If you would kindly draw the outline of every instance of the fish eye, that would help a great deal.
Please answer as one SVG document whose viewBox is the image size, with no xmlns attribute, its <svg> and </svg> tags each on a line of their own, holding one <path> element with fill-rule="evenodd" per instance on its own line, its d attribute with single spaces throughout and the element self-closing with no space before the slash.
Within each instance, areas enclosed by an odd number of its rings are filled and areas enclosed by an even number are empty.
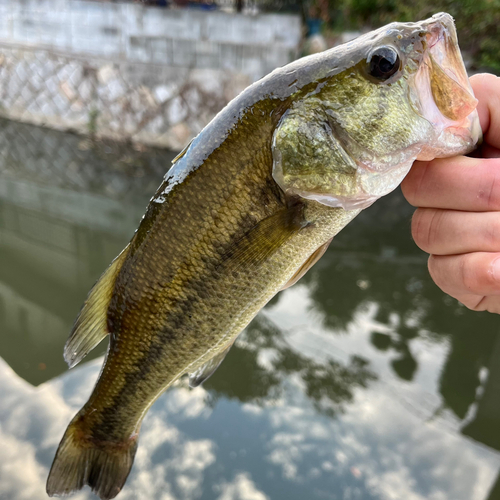
<svg viewBox="0 0 500 500">
<path fill-rule="evenodd" d="M 368 73 L 378 81 L 386 81 L 400 69 L 400 58 L 398 52 L 393 47 L 387 46 L 375 48 L 368 56 L 367 60 L 368 68 Z"/>
</svg>

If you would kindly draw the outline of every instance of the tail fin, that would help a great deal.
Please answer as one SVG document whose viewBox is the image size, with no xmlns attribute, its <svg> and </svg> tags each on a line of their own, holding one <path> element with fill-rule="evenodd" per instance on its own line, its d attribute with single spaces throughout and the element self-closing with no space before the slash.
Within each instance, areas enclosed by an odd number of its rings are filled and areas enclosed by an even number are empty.
<svg viewBox="0 0 500 500">
<path fill-rule="evenodd" d="M 68 494 L 87 485 L 103 500 L 112 499 L 120 492 L 128 476 L 133 463 L 137 447 L 137 437 L 122 443 L 102 443 L 102 446 L 98 446 L 89 441 L 78 438 L 82 434 L 79 428 L 78 416 L 73 419 L 60 443 L 47 480 L 46 491 L 49 496 Z"/>
</svg>

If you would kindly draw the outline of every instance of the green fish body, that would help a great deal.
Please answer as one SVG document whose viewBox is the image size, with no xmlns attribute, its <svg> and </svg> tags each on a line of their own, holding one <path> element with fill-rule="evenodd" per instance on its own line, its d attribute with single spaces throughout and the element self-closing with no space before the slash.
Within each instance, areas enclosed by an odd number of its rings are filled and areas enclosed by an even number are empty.
<svg viewBox="0 0 500 500">
<path fill-rule="evenodd" d="M 69 425 L 59 447 L 47 483 L 48 495 L 67 494 L 88 484 L 103 500 L 115 497 L 124 484 L 133 462 L 141 423 L 149 407 L 175 381 L 188 372 L 191 386 L 199 385 L 216 369 L 237 337 L 260 309 L 279 291 L 294 283 L 319 259 L 334 236 L 364 208 L 398 185 L 416 158 L 458 154 L 470 150 L 478 140 L 477 117 L 461 60 L 457 63 L 456 36 L 451 18 L 444 13 L 422 23 L 394 24 L 364 36 L 351 44 L 294 62 L 270 74 L 235 98 L 178 157 L 154 196 L 134 237 L 91 290 L 65 347 L 65 358 L 72 367 L 109 334 L 107 357 L 93 393 Z M 441 42 L 443 46 L 434 58 L 450 80 L 432 94 L 432 76 L 419 75 L 426 59 Z M 425 101 L 415 83 L 423 79 L 435 101 L 431 117 L 426 116 Z M 462 101 L 450 103 L 441 96 L 458 85 L 464 92 Z M 442 111 L 453 105 L 454 119 L 437 117 L 435 108 Z M 454 136 L 447 128 L 453 120 Z"/>
</svg>

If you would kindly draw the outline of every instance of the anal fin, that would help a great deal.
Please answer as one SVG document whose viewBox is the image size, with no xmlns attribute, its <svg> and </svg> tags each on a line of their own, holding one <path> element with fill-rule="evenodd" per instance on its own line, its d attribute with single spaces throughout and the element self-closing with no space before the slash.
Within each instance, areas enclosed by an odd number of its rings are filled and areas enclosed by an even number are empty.
<svg viewBox="0 0 500 500">
<path fill-rule="evenodd" d="M 128 252 L 128 245 L 102 275 L 91 290 L 74 324 L 71 332 L 64 349 L 64 358 L 71 369 L 78 363 L 95 347 L 108 335 L 107 326 L 107 311 L 112 294 L 116 277 L 122 266 Z"/>
<path fill-rule="evenodd" d="M 320 258 L 324 255 L 333 238 L 331 239 L 314 251 L 294 274 L 291 278 L 280 290 L 284 290 L 289 287 L 295 284 L 298 280 L 302 278 L 311 267 L 318 262 Z"/>
<path fill-rule="evenodd" d="M 193 372 L 189 374 L 189 385 L 192 389 L 198 386 L 208 379 L 216 370 L 220 365 L 231 348 L 235 341 L 232 341 L 221 351 Z"/>
</svg>

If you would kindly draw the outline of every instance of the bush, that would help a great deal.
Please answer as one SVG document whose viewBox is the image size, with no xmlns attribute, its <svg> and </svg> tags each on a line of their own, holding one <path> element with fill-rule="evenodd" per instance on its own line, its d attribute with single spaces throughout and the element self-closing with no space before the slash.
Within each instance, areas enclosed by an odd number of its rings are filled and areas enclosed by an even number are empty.
<svg viewBox="0 0 500 500">
<path fill-rule="evenodd" d="M 322 4 L 323 18 L 327 18 L 327 25 L 334 29 L 370 29 L 394 21 L 415 21 L 427 18 L 440 11 L 448 12 L 455 18 L 461 48 L 470 61 L 469 68 L 473 71 L 480 71 L 485 70 L 500 74 L 500 38 L 499 34 L 500 18 L 500 0 L 435 0 L 431 3 L 427 0 L 413 0 L 407 3 L 400 0 L 329 0 L 326 14 L 324 7 L 324 0 L 313 0 L 313 3 Z"/>
</svg>

